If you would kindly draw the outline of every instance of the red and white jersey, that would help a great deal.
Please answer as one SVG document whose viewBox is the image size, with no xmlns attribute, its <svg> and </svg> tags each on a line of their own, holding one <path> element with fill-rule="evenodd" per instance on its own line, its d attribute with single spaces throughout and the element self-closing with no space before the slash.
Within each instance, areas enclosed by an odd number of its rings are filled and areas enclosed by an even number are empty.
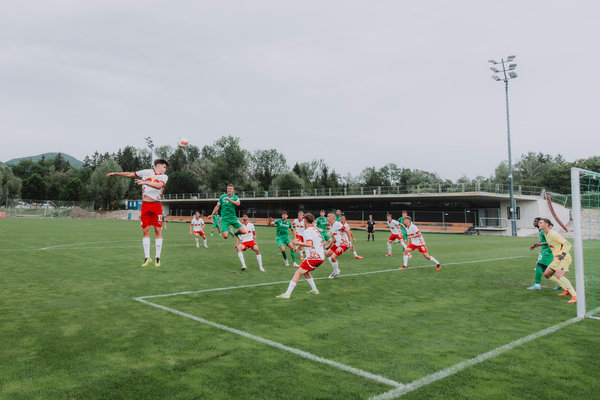
<svg viewBox="0 0 600 400">
<path fill-rule="evenodd" d="M 160 181 L 165 184 L 160 189 L 156 189 L 146 185 L 142 185 L 142 196 L 148 196 L 156 201 L 160 200 L 168 179 L 167 175 L 163 174 L 161 175 L 157 175 L 154 170 L 150 169 L 135 172 L 135 176 L 139 178 L 143 181 L 152 182 L 156 182 Z"/>
<path fill-rule="evenodd" d="M 300 221 L 299 219 L 295 219 L 293 222 L 293 226 L 295 230 L 297 236 L 302 236 L 305 230 L 305 220 L 303 219 Z"/>
<path fill-rule="evenodd" d="M 246 234 L 241 235 L 241 242 L 243 243 L 247 242 L 254 241 L 254 236 L 255 228 L 253 224 L 249 222 L 246 224 L 242 224 L 246 230 Z"/>
<path fill-rule="evenodd" d="M 391 231 L 392 234 L 398 235 L 400 234 L 398 228 L 400 225 L 400 223 L 396 220 L 392 219 L 391 222 L 386 222 Z"/>
<path fill-rule="evenodd" d="M 202 218 L 197 219 L 194 217 L 191 222 L 192 227 L 193 225 L 193 230 L 194 232 L 198 232 L 202 230 L 205 224 Z"/>
<path fill-rule="evenodd" d="M 346 237 L 348 242 L 350 243 L 351 241 L 349 233 L 350 231 L 350 227 L 348 223 L 344 223 L 343 225 L 345 229 L 344 234 Z"/>
<path fill-rule="evenodd" d="M 313 245 L 310 247 L 306 247 L 305 250 L 308 255 L 307 258 L 309 260 L 317 260 L 324 261 L 324 252 L 321 234 L 317 230 L 314 226 L 304 229 L 303 236 L 304 242 L 311 240 Z"/>
<path fill-rule="evenodd" d="M 347 235 L 345 233 L 346 227 L 339 222 L 340 221 L 336 221 L 331 227 L 331 230 L 332 234 L 336 241 L 336 245 L 339 246 L 344 246 L 348 247 L 349 244 Z"/>
<path fill-rule="evenodd" d="M 411 244 L 413 244 L 416 246 L 421 246 L 425 245 L 425 242 L 422 236 L 418 236 L 420 237 L 416 237 L 410 238 Z M 417 234 L 420 232 L 418 228 L 415 224 L 411 224 L 409 228 L 408 226 L 407 233 L 409 235 Z"/>
</svg>

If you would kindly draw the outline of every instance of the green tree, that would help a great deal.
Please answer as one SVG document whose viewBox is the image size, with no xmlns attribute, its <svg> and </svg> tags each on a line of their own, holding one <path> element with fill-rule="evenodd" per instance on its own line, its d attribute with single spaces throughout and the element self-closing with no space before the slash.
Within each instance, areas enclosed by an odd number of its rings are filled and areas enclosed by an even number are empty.
<svg viewBox="0 0 600 400">
<path fill-rule="evenodd" d="M 253 176 L 258 182 L 259 185 L 263 188 L 269 188 L 273 179 L 278 175 L 289 170 L 285 156 L 277 151 L 276 149 L 270 149 L 268 150 L 256 150 L 250 159 L 250 169 Z"/>
<path fill-rule="evenodd" d="M 59 200 L 62 186 L 59 182 L 55 182 L 48 186 L 47 195 L 46 194 L 47 199 L 52 200 Z"/>
<path fill-rule="evenodd" d="M 32 165 L 33 163 L 31 159 L 21 159 L 17 164 L 13 165 L 12 166 L 12 171 L 15 176 L 22 179 L 23 180 L 28 178 L 33 174 L 32 171 Z"/>
<path fill-rule="evenodd" d="M 81 194 L 84 189 L 84 185 L 79 178 L 70 178 L 67 182 L 62 188 L 60 192 L 60 200 L 67 201 L 80 201 Z"/>
<path fill-rule="evenodd" d="M 21 192 L 21 196 L 23 199 L 40 200 L 46 200 L 46 184 L 42 177 L 37 174 L 35 174 L 24 180 L 22 185 Z"/>
<path fill-rule="evenodd" d="M 240 138 L 229 136 L 221 138 L 214 143 L 213 147 L 215 151 L 214 163 L 210 171 L 209 182 L 211 188 L 217 191 L 224 190 L 229 183 L 234 184 L 237 190 L 252 190 L 257 188 L 256 183 L 249 174 L 248 166 L 250 158 L 249 154 L 240 147 Z"/>
<path fill-rule="evenodd" d="M 388 183 L 385 179 L 381 172 L 374 167 L 368 167 L 362 170 L 361 176 L 365 186 L 387 186 Z"/>
<path fill-rule="evenodd" d="M 170 194 L 181 193 L 197 193 L 198 191 L 199 183 L 191 172 L 186 172 L 176 171 L 169 174 L 169 178 L 166 185 L 164 193 Z"/>
<path fill-rule="evenodd" d="M 74 169 L 69 169 L 65 171 L 58 171 L 54 165 L 49 168 L 49 172 L 45 179 L 49 186 L 57 182 L 62 186 L 63 186 L 67 183 L 68 179 L 72 178 L 74 174 Z"/>
<path fill-rule="evenodd" d="M 65 160 L 61 153 L 59 152 L 54 159 L 54 163 L 53 164 L 57 172 L 64 172 L 68 171 L 71 167 L 69 161 Z"/>
<path fill-rule="evenodd" d="M 0 197 L 4 197 L 8 193 L 8 198 L 17 198 L 21 195 L 22 180 L 15 176 L 11 168 L 0 163 Z"/>
<path fill-rule="evenodd" d="M 107 179 L 106 174 L 112 172 L 122 172 L 121 168 L 115 160 L 111 159 L 104 162 L 96 168 L 91 177 L 89 186 L 88 187 L 90 193 L 91 199 L 95 202 L 96 206 L 100 206 L 108 209 L 109 204 L 113 201 L 122 200 L 126 192 L 129 185 L 129 178 L 114 176 Z"/>
<path fill-rule="evenodd" d="M 299 190 L 304 188 L 304 182 L 295 172 L 291 171 L 290 172 L 286 172 L 279 175 L 273 180 L 269 190 L 271 193 L 275 194 L 276 191 L 289 190 Z"/>
</svg>

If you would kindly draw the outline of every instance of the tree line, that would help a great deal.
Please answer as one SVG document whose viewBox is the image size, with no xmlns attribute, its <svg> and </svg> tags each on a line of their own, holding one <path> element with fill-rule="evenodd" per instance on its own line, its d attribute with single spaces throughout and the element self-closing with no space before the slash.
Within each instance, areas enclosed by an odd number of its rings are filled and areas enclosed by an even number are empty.
<svg viewBox="0 0 600 400">
<path fill-rule="evenodd" d="M 453 184 L 507 184 L 509 170 L 507 161 L 501 161 L 491 177 L 477 176 L 473 179 L 464 175 L 455 182 L 441 179 L 437 173 L 400 167 L 391 162 L 381 168 L 367 167 L 357 176 L 347 175 L 341 176 L 321 159 L 297 163 L 290 168 L 284 155 L 274 149 L 249 151 L 241 147 L 239 137 L 225 136 L 201 148 L 190 144 L 184 149 L 168 146 L 160 146 L 154 149 L 154 158 L 166 158 L 171 164 L 167 171 L 169 179 L 165 189 L 165 194 L 186 193 L 221 193 L 228 183 L 233 183 L 239 191 L 268 191 L 352 187 L 362 187 Z M 121 207 L 119 200 L 141 198 L 141 187 L 135 184 L 133 179 L 119 178 L 106 179 L 105 175 L 109 172 L 135 171 L 152 168 L 152 156 L 150 149 L 128 146 L 113 153 L 96 153 L 85 157 L 81 168 L 74 168 L 59 154 L 54 158 L 43 158 L 36 162 L 25 158 L 15 165 L 0 165 L 0 193 L 4 197 L 39 200 L 94 201 L 97 208 Z M 530 152 L 519 157 L 513 167 L 514 185 L 546 187 L 550 191 L 565 194 L 570 194 L 570 168 L 574 166 L 600 173 L 600 156 L 568 162 L 559 153 L 556 157 L 548 154 Z"/>
</svg>

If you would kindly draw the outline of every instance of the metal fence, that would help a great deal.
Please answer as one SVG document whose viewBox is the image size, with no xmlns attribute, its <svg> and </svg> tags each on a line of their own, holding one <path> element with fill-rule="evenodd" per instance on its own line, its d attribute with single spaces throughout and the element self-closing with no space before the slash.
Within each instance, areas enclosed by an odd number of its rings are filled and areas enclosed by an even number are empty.
<svg viewBox="0 0 600 400">
<path fill-rule="evenodd" d="M 7 217 L 38 218 L 93 218 L 94 210 L 94 202 L 51 201 L 30 200 L 22 199 L 5 199 L 0 206 L 0 212 L 5 212 Z"/>
<path fill-rule="evenodd" d="M 277 190 L 273 192 L 263 191 L 237 191 L 236 193 L 241 199 L 256 198 L 267 198 L 271 197 L 280 198 L 333 197 L 346 196 L 381 196 L 390 195 L 421 194 L 478 193 L 486 193 L 503 194 L 508 195 L 510 190 L 509 185 L 495 184 L 491 185 L 473 184 L 440 184 L 438 185 L 420 185 L 363 187 L 331 188 L 290 190 Z M 223 192 L 207 192 L 203 193 L 164 194 L 163 199 L 168 200 L 180 200 L 189 199 L 193 200 L 204 199 L 217 199 Z M 544 193 L 544 188 L 527 186 L 516 186 L 514 193 L 515 195 L 540 196 Z"/>
</svg>

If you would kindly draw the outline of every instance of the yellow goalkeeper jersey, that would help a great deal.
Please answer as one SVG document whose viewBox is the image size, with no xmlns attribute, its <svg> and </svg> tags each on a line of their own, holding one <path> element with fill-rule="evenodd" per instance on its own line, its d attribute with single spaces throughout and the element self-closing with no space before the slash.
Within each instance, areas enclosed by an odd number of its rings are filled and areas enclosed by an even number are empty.
<svg viewBox="0 0 600 400">
<path fill-rule="evenodd" d="M 572 246 L 571 243 L 564 238 L 557 232 L 551 229 L 548 233 L 545 234 L 547 243 L 552 251 L 553 255 L 556 255 L 564 252 L 568 254 Z"/>
</svg>

